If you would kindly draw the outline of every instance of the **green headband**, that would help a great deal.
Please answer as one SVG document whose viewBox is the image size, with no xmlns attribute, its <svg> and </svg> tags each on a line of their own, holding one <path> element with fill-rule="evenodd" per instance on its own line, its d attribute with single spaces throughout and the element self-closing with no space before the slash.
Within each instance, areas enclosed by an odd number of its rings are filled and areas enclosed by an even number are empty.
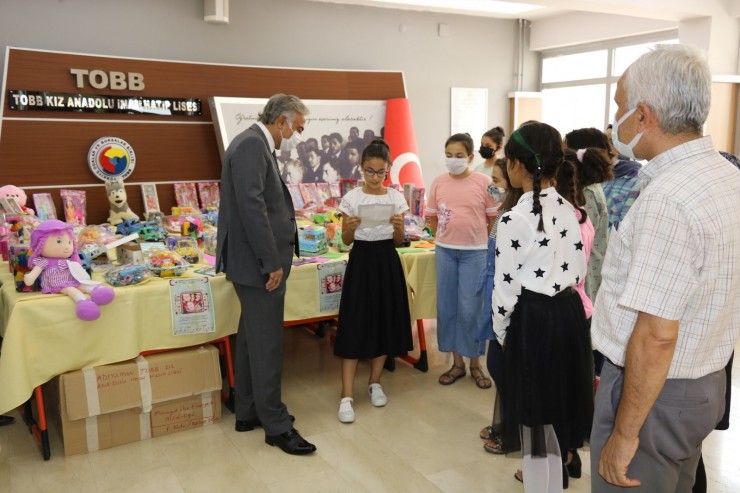
<svg viewBox="0 0 740 493">
<path fill-rule="evenodd" d="M 530 147 L 530 146 L 526 141 L 520 131 L 521 130 L 517 130 L 512 134 L 511 138 L 520 145 L 527 151 L 534 155 L 537 165 L 537 171 L 541 171 L 541 166 L 540 155 Z"/>
</svg>

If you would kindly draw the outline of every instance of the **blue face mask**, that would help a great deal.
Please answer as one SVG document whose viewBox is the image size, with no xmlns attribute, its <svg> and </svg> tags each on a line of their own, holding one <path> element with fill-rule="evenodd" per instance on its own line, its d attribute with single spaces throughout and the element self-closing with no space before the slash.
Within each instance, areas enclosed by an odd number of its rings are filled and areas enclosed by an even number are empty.
<svg viewBox="0 0 740 493">
<path fill-rule="evenodd" d="M 612 126 L 612 141 L 618 153 L 633 160 L 637 159 L 633 151 L 634 148 L 637 144 L 642 136 L 643 132 L 637 133 L 629 143 L 625 144 L 620 141 L 618 135 L 618 127 L 631 115 L 637 110 L 634 108 L 625 113 L 619 120 L 614 122 Z"/>
<path fill-rule="evenodd" d="M 497 187 L 492 184 L 488 186 L 488 193 L 491 195 L 495 202 L 502 202 L 506 194 L 506 190 L 502 188 Z"/>
</svg>

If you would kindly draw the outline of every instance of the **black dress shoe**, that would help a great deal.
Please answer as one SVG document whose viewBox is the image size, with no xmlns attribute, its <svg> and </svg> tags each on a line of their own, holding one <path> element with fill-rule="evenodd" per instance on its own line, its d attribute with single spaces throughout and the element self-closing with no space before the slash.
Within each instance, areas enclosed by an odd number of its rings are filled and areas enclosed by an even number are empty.
<svg viewBox="0 0 740 493">
<path fill-rule="evenodd" d="M 0 415 L 0 426 L 10 425 L 10 424 L 14 423 L 15 419 L 13 416 Z"/>
<path fill-rule="evenodd" d="M 257 418 L 253 420 L 236 420 L 235 425 L 235 432 L 245 432 L 252 431 L 256 427 L 261 427 L 262 425 L 261 421 Z M 291 423 L 295 422 L 295 418 L 293 415 L 289 415 L 290 419 L 291 419 Z"/>
<path fill-rule="evenodd" d="M 304 439 L 294 427 L 290 430 L 282 434 L 274 436 L 265 436 L 265 443 L 273 446 L 278 445 L 285 453 L 293 455 L 303 455 L 310 454 L 316 451 L 316 447 Z"/>
</svg>

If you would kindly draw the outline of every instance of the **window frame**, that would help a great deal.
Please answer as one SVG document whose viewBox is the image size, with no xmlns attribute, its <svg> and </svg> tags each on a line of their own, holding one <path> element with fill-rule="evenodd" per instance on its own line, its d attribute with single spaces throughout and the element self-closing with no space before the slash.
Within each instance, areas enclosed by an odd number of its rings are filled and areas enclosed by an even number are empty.
<svg viewBox="0 0 740 493">
<path fill-rule="evenodd" d="M 611 87 L 615 85 L 622 74 L 614 74 L 614 67 L 615 54 L 617 49 L 636 45 L 678 40 L 678 29 L 673 29 L 665 31 L 637 36 L 628 37 L 604 41 L 542 51 L 540 63 L 540 89 L 542 93 L 546 89 L 554 89 L 580 86 L 605 84 L 604 103 L 604 120 L 602 128 L 606 128 L 613 116 L 609 111 L 611 103 Z M 542 78 L 544 67 L 544 60 L 565 55 L 571 55 L 590 52 L 607 49 L 607 68 L 605 77 L 586 79 L 569 80 L 557 82 L 543 83 Z"/>
</svg>

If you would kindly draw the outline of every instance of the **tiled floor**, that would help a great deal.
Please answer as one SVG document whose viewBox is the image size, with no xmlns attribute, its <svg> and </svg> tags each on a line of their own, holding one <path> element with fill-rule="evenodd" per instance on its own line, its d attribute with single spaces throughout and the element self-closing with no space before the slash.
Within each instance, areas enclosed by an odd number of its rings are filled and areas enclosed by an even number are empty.
<svg viewBox="0 0 740 493">
<path fill-rule="evenodd" d="M 372 408 L 364 391 L 369 367 L 361 364 L 356 385 L 356 423 L 345 426 L 336 419 L 340 388 L 339 361 L 332 354 L 328 338 L 319 339 L 303 328 L 286 329 L 283 398 L 297 419 L 296 426 L 304 436 L 319 447 L 315 456 L 292 457 L 264 444 L 262 430 L 236 434 L 233 414 L 224 409 L 223 423 L 85 455 L 65 458 L 57 430 L 51 430 L 52 460 L 44 462 L 26 428 L 20 423 L 0 428 L 0 493 L 66 492 L 290 492 L 516 492 L 524 490 L 512 477 L 519 460 L 486 454 L 477 435 L 490 417 L 494 391 L 477 390 L 470 376 L 446 388 L 437 383 L 438 375 L 450 365 L 450 358 L 430 349 L 430 371 L 424 374 L 399 361 L 394 373 L 384 373 L 383 384 L 390 401 L 385 408 Z M 728 431 L 713 433 L 705 443 L 705 459 L 710 480 L 709 492 L 740 492 L 740 397 L 733 402 L 733 427 Z M 589 492 L 588 451 L 584 451 L 584 477 L 571 481 L 570 492 Z M 436 347 L 433 322 L 426 322 L 429 348 Z M 738 379 L 733 393 L 740 396 Z"/>
</svg>

